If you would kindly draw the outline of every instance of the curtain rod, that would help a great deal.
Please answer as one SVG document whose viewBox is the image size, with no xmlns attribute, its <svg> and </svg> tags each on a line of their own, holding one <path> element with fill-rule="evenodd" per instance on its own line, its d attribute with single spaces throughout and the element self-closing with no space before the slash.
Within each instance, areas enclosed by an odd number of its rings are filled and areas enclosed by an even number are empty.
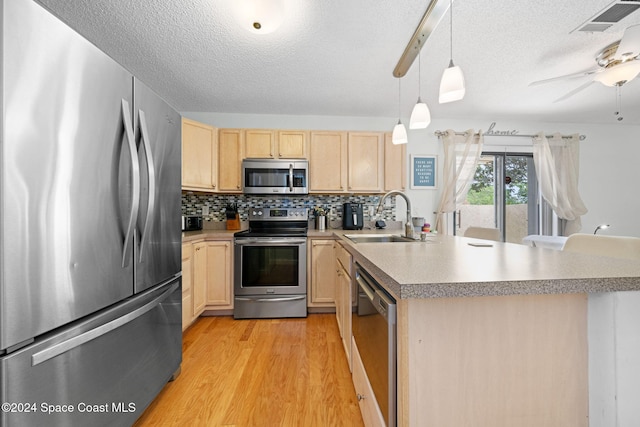
<svg viewBox="0 0 640 427">
<path fill-rule="evenodd" d="M 522 137 L 533 138 L 539 135 L 517 134 L 485 134 L 484 137 Z M 439 137 L 445 135 L 445 132 L 439 131 L 439 130 L 434 132 L 435 135 Z M 586 139 L 586 135 L 579 135 L 579 140 L 582 141 Z M 462 136 L 466 135 L 466 132 L 456 132 L 456 135 Z M 562 138 L 570 138 L 573 136 L 562 136 Z M 544 135 L 548 138 L 554 135 Z M 477 132 L 475 135 L 479 135 Z"/>
</svg>

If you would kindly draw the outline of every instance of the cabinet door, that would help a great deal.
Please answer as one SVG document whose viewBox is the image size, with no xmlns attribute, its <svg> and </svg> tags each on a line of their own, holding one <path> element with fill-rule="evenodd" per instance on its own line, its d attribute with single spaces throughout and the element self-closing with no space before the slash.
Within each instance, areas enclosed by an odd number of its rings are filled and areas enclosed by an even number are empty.
<svg viewBox="0 0 640 427">
<path fill-rule="evenodd" d="M 193 309 L 191 296 L 192 284 L 192 269 L 193 267 L 192 244 L 182 244 L 182 298 L 183 302 L 182 311 L 182 328 L 183 332 L 192 322 L 193 318 Z"/>
<path fill-rule="evenodd" d="M 383 186 L 383 133 L 359 132 L 350 132 L 348 135 L 348 192 L 382 192 Z"/>
<path fill-rule="evenodd" d="M 309 191 L 317 193 L 328 192 L 346 192 L 347 154 L 346 150 L 347 132 L 311 132 L 310 137 L 309 176 L 310 187 Z"/>
<path fill-rule="evenodd" d="M 333 246 L 335 241 L 324 239 L 311 239 L 310 264 L 311 275 L 310 286 L 310 297 L 308 303 L 309 307 L 331 307 L 335 306 L 335 258 Z"/>
<path fill-rule="evenodd" d="M 217 165 L 216 150 L 217 132 L 216 128 L 194 121 L 182 118 L 182 188 L 188 188 L 210 190 L 215 190 L 217 178 Z"/>
<path fill-rule="evenodd" d="M 371 386 L 359 354 L 356 343 L 352 339 L 352 350 L 353 370 L 352 378 L 360 409 L 363 420 L 365 426 L 370 427 L 382 427 L 386 426 L 383 416 L 377 403 Z"/>
<path fill-rule="evenodd" d="M 241 165 L 244 154 L 244 132 L 239 129 L 219 129 L 218 142 L 219 148 L 218 157 L 219 181 L 218 185 L 220 191 L 229 192 L 240 192 L 242 188 L 241 181 Z"/>
<path fill-rule="evenodd" d="M 277 155 L 281 158 L 302 159 L 307 159 L 308 132 L 304 131 L 284 131 L 280 130 L 278 133 L 277 143 L 278 149 Z"/>
<path fill-rule="evenodd" d="M 204 310 L 206 299 L 208 273 L 207 258 L 207 246 L 205 242 L 201 242 L 193 245 L 193 249 L 194 253 L 193 258 L 193 279 L 191 296 L 193 304 L 193 318 L 198 317 Z"/>
<path fill-rule="evenodd" d="M 406 144 L 392 144 L 392 133 L 385 133 L 384 158 L 384 187 L 385 191 L 398 190 L 406 190 L 406 167 L 407 163 L 406 154 Z"/>
<path fill-rule="evenodd" d="M 245 130 L 245 156 L 248 158 L 275 158 L 275 132 L 271 130 Z"/>
<path fill-rule="evenodd" d="M 228 241 L 207 241 L 207 277 L 206 306 L 213 309 L 232 308 L 233 297 L 232 294 L 232 274 L 231 243 Z"/>
</svg>

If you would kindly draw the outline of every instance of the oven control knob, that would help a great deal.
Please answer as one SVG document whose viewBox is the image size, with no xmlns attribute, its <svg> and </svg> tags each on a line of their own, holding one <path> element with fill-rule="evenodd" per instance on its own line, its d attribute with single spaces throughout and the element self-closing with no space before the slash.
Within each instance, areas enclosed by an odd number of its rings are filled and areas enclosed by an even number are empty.
<svg viewBox="0 0 640 427">
<path fill-rule="evenodd" d="M 262 211 L 258 211 L 257 214 L 258 216 L 262 216 L 263 214 L 263 212 Z"/>
</svg>

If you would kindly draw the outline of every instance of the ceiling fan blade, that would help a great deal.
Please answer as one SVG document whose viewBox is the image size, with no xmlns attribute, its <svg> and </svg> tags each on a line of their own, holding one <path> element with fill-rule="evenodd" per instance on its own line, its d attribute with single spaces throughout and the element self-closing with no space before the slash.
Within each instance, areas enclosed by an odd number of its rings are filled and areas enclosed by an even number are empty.
<svg viewBox="0 0 640 427">
<path fill-rule="evenodd" d="M 640 23 L 629 27 L 626 29 L 614 56 L 617 59 L 631 58 L 637 56 L 640 52 Z"/>
<path fill-rule="evenodd" d="M 582 85 L 571 91 L 559 98 L 554 101 L 553 102 L 553 103 L 557 103 L 565 100 L 573 96 L 579 92 L 585 89 L 589 86 L 594 83 L 594 80 L 590 80 L 590 81 Z"/>
<path fill-rule="evenodd" d="M 571 74 L 559 76 L 547 79 L 532 82 L 527 86 L 535 86 L 552 82 L 557 81 L 579 78 L 591 75 L 602 71 L 602 68 L 596 68 Z"/>
</svg>

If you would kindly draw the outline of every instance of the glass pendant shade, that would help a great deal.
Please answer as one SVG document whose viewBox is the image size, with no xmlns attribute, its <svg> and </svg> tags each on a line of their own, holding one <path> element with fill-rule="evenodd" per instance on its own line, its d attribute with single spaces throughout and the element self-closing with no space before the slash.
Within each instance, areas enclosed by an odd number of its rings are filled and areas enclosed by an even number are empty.
<svg viewBox="0 0 640 427">
<path fill-rule="evenodd" d="M 441 81 L 439 93 L 439 103 L 447 103 L 463 99 L 466 91 L 464 76 L 460 67 L 458 66 L 454 66 L 453 61 L 451 60 L 448 68 L 444 72 Z"/>
<path fill-rule="evenodd" d="M 400 120 L 399 120 L 397 124 L 395 126 L 393 130 L 392 137 L 392 143 L 397 145 L 400 144 L 406 144 L 408 141 L 406 129 L 404 125 L 405 124 L 402 124 Z"/>
<path fill-rule="evenodd" d="M 427 105 L 418 97 L 417 104 L 414 106 L 410 119 L 409 129 L 424 129 L 429 125 L 431 121 L 431 117 L 430 112 Z"/>
</svg>

